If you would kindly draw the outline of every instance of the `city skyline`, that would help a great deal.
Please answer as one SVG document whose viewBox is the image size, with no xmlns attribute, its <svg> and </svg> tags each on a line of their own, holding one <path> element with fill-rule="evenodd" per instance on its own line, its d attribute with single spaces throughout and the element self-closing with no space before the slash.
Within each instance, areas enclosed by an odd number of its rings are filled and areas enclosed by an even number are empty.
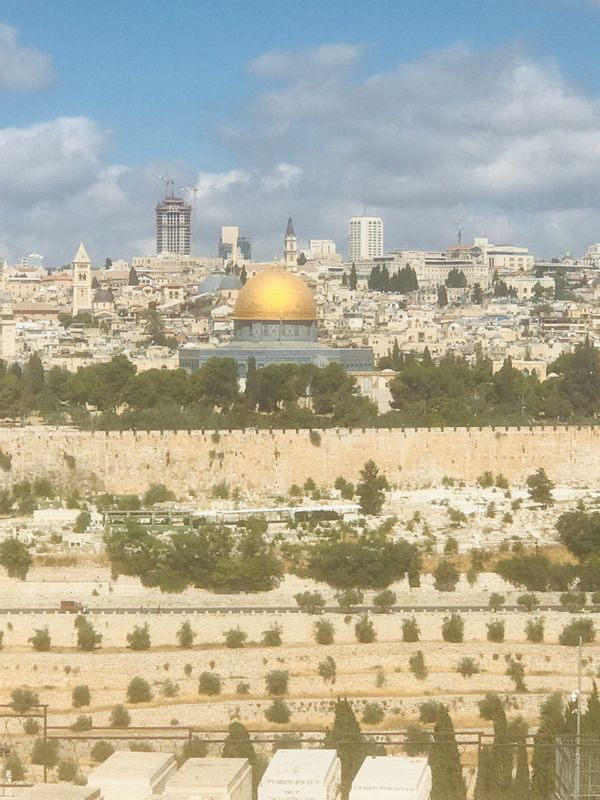
<svg viewBox="0 0 600 800">
<path fill-rule="evenodd" d="M 249 10 L 227 2 L 219 15 L 210 7 L 182 1 L 166 20 L 157 3 L 147 3 L 143 20 L 132 4 L 117 16 L 114 2 L 84 13 L 69 1 L 49 9 L 37 1 L 3 5 L 0 27 L 3 55 L 0 64 L 0 178 L 5 191 L 0 194 L 0 257 L 13 261 L 29 252 L 41 252 L 52 267 L 68 261 L 77 242 L 83 238 L 96 259 L 129 257 L 154 251 L 153 209 L 164 192 L 156 174 L 170 174 L 177 194 L 196 204 L 192 252 L 212 255 L 222 225 L 236 225 L 252 235 L 255 258 L 268 260 L 281 252 L 282 218 L 293 216 L 301 250 L 311 238 L 332 238 L 344 252 L 349 218 L 361 213 L 365 196 L 368 214 L 384 219 L 387 248 L 444 248 L 455 243 L 461 204 L 464 240 L 484 234 L 494 241 L 528 245 L 539 257 L 561 256 L 567 249 L 578 255 L 599 238 L 600 221 L 600 81 L 593 67 L 593 31 L 600 18 L 599 4 L 582 0 L 536 0 L 527 4 L 493 2 L 483 10 L 474 5 L 386 3 L 361 12 L 340 1 L 325 9 L 311 2 L 298 9 L 268 2 Z M 484 23 L 493 10 L 493 26 Z M 284 19 L 286 37 L 278 36 Z"/>
</svg>

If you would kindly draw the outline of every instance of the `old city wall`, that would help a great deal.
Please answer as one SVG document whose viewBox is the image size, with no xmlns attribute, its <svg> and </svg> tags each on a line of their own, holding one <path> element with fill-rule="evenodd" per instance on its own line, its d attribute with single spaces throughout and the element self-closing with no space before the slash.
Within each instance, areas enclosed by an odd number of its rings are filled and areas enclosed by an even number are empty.
<svg viewBox="0 0 600 800">
<path fill-rule="evenodd" d="M 0 428 L 0 452 L 11 457 L 11 468 L 0 470 L 0 485 L 42 474 L 61 484 L 119 492 L 139 492 L 157 481 L 180 493 L 190 490 L 203 494 L 221 480 L 250 492 L 281 492 L 311 476 L 318 484 L 330 485 L 338 474 L 355 481 L 364 462 L 372 458 L 394 484 L 409 487 L 439 482 L 445 475 L 472 482 L 485 470 L 504 473 L 511 481 L 521 481 L 536 468 L 542 465 L 556 483 L 600 486 L 600 427 L 393 429 L 298 431 L 239 430 L 233 431 L 124 432 L 94 433 L 67 428 L 29 427 Z"/>
</svg>

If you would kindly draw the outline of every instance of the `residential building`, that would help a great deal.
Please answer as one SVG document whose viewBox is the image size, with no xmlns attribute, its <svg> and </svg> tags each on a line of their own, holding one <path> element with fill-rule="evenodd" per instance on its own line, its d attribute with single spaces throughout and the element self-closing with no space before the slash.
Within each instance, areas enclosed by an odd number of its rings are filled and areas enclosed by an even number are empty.
<svg viewBox="0 0 600 800">
<path fill-rule="evenodd" d="M 334 241 L 329 239 L 310 239 L 308 251 L 305 254 L 308 259 L 325 259 L 332 256 L 336 256 L 336 245 Z"/>
<path fill-rule="evenodd" d="M 156 205 L 156 246 L 157 254 L 174 254 L 189 255 L 191 239 L 191 206 L 180 198 L 169 196 Z"/>
<path fill-rule="evenodd" d="M 595 269 L 600 269 L 600 243 L 595 243 L 590 245 L 589 245 L 583 258 L 583 264 L 588 267 Z"/>
<path fill-rule="evenodd" d="M 348 245 L 349 261 L 355 261 L 361 259 L 368 259 L 378 257 L 383 255 L 384 246 L 383 233 L 383 220 L 379 217 L 360 216 L 351 218 L 349 224 Z"/>
</svg>

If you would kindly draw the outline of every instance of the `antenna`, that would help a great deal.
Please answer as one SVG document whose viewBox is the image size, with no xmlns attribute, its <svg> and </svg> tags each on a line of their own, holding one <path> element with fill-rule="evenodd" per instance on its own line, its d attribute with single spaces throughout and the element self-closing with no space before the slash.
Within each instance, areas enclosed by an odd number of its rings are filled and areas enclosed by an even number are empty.
<svg viewBox="0 0 600 800">
<path fill-rule="evenodd" d="M 462 243 L 462 222 L 463 208 L 462 203 L 459 203 L 459 210 L 458 233 L 458 246 L 460 247 Z"/>
<path fill-rule="evenodd" d="M 168 190 L 171 185 L 171 191 L 170 196 L 174 197 L 173 189 L 173 185 L 174 181 L 167 175 L 161 175 L 153 173 L 154 177 L 164 182 L 165 186 L 165 200 L 169 195 Z"/>
<path fill-rule="evenodd" d="M 364 193 L 363 196 L 363 216 L 366 216 L 366 210 L 367 204 L 366 193 Z"/>
</svg>

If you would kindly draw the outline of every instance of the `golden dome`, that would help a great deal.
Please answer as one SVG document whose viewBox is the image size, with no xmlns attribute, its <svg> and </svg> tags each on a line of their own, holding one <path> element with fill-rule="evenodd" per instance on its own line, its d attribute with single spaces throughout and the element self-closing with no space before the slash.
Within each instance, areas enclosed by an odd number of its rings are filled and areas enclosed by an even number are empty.
<svg viewBox="0 0 600 800">
<path fill-rule="evenodd" d="M 315 321 L 317 317 L 316 305 L 312 292 L 302 279 L 281 268 L 272 268 L 263 271 L 248 280 L 239 292 L 236 302 L 233 317 L 238 320 L 282 320 Z"/>
</svg>

